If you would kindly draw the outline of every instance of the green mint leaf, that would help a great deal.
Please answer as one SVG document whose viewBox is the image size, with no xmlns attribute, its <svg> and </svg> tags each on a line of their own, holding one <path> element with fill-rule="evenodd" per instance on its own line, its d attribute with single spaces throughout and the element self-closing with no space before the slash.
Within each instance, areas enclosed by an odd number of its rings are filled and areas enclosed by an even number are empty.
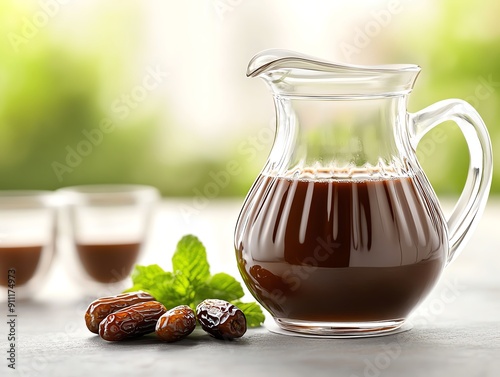
<svg viewBox="0 0 500 377">
<path fill-rule="evenodd" d="M 191 299 L 192 293 L 189 282 L 186 282 L 185 278 L 176 276 L 170 283 L 165 285 L 162 290 L 162 294 L 160 299 L 158 299 L 167 309 L 171 309 L 177 306 L 182 305 L 188 305 Z"/>
<path fill-rule="evenodd" d="M 215 298 L 227 301 L 232 301 L 243 297 L 244 293 L 241 284 L 233 277 L 225 273 L 219 273 L 212 276 L 206 283 L 199 285 L 196 289 L 193 302 L 195 306 L 206 298 Z"/>
<path fill-rule="evenodd" d="M 126 290 L 127 292 L 142 290 L 151 294 L 157 300 L 161 302 L 168 301 L 168 297 L 170 294 L 168 291 L 173 279 L 173 273 L 164 271 L 157 263 L 152 265 L 145 266 L 137 265 L 135 266 L 131 276 L 133 285 L 130 289 Z"/>
<path fill-rule="evenodd" d="M 236 300 L 244 296 L 244 292 L 240 283 L 233 277 L 225 273 L 217 273 L 211 277 L 207 284 L 211 291 L 211 295 L 204 298 L 208 298 L 211 297 L 221 299 L 227 301 L 231 301 Z"/>
<path fill-rule="evenodd" d="M 246 317 L 248 327 L 259 327 L 265 318 L 261 308 L 257 303 L 244 303 L 239 300 L 244 294 L 241 284 L 233 277 L 225 273 L 219 273 L 211 276 L 205 248 L 201 242 L 195 236 L 187 235 L 180 240 L 172 259 L 173 272 L 167 272 L 156 264 L 146 266 L 136 265 L 131 275 L 133 286 L 124 292 L 128 292 L 142 290 L 148 292 L 169 309 L 179 305 L 188 305 L 195 310 L 197 304 L 206 298 L 216 298 L 231 302 L 242 310 Z"/>
<path fill-rule="evenodd" d="M 134 292 L 140 291 L 145 289 L 141 288 L 143 287 L 138 285 L 133 285 L 133 286 L 129 288 L 124 290 L 123 293 Z"/>
<path fill-rule="evenodd" d="M 265 316 L 261 308 L 258 304 L 254 302 L 248 303 L 244 303 L 238 300 L 230 302 L 239 308 L 245 315 L 248 327 L 259 327 L 265 321 Z"/>
<path fill-rule="evenodd" d="M 173 271 L 175 275 L 181 274 L 186 277 L 193 286 L 195 288 L 207 281 L 210 277 L 210 268 L 207 260 L 207 256 L 205 248 L 198 238 L 192 235 L 185 236 L 178 242 L 176 250 L 172 258 Z"/>
<path fill-rule="evenodd" d="M 176 296 L 181 297 L 188 299 L 192 290 L 192 288 L 189 280 L 185 275 L 181 274 L 176 274 L 178 275 L 175 275 L 172 281 L 171 288 L 175 293 Z"/>
<path fill-rule="evenodd" d="M 182 274 L 179 274 L 174 276 L 171 284 L 168 288 L 168 293 L 169 299 L 164 305 L 169 309 L 181 305 L 188 305 L 190 306 L 194 304 L 195 296 L 196 292 L 193 287 L 189 280 Z"/>
<path fill-rule="evenodd" d="M 149 286 L 156 285 L 156 280 L 157 282 L 158 277 L 162 276 L 167 273 L 157 264 L 151 264 L 153 265 L 146 266 L 136 265 L 133 270 L 131 275 L 132 281 L 134 285 Z"/>
</svg>

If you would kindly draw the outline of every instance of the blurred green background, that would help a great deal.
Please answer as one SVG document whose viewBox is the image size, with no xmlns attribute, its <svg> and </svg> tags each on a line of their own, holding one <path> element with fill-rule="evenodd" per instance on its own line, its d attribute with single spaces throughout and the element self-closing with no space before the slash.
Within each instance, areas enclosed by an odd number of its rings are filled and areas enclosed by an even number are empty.
<svg viewBox="0 0 500 377">
<path fill-rule="evenodd" d="M 219 196 L 241 196 L 245 194 L 266 160 L 272 141 L 274 109 L 270 95 L 262 82 L 245 77 L 246 64 L 255 53 L 268 48 L 287 48 L 331 60 L 359 64 L 413 63 L 423 67 L 409 102 L 409 111 L 413 112 L 445 98 L 461 98 L 470 102 L 480 113 L 489 129 L 494 150 L 500 148 L 500 21 L 500 4 L 497 0 L 469 1 L 359 1 L 346 2 L 276 0 L 272 2 L 245 0 L 135 1 L 3 0 L 0 6 L 0 189 L 50 189 L 86 183 L 137 183 L 155 185 L 166 196 L 197 196 L 220 171 L 230 171 L 231 180 L 219 185 Z M 468 162 L 468 150 L 456 125 L 446 123 L 426 135 L 419 148 L 419 158 L 439 195 L 455 195 L 462 190 Z M 493 178 L 492 193 L 500 194 L 500 175 L 497 169 Z"/>
</svg>

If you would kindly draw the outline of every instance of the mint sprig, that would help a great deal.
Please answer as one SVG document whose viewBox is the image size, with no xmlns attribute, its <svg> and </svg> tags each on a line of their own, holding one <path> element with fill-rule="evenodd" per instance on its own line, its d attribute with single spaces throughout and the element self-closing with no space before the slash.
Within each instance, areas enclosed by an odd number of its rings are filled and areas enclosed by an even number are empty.
<svg viewBox="0 0 500 377">
<path fill-rule="evenodd" d="M 127 292 L 141 290 L 148 292 L 169 309 L 179 305 L 189 305 L 193 310 L 203 300 L 209 298 L 221 299 L 232 303 L 242 310 L 245 315 L 248 327 L 256 327 L 261 325 L 265 318 L 260 306 L 256 302 L 246 303 L 239 301 L 245 295 L 241 284 L 233 277 L 225 273 L 210 274 L 210 268 L 205 247 L 198 238 L 192 235 L 185 235 L 178 243 L 172 258 L 172 272 L 167 272 L 156 264 L 146 266 L 136 265 L 132 274 L 133 286 L 125 291 Z"/>
</svg>

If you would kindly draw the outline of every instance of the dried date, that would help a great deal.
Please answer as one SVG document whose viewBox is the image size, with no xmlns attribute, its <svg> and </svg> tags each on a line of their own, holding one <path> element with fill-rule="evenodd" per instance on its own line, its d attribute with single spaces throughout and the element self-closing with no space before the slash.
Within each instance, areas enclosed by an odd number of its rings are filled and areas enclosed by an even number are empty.
<svg viewBox="0 0 500 377">
<path fill-rule="evenodd" d="M 241 337 L 246 331 L 247 327 L 246 322 L 246 318 L 242 311 L 234 305 L 223 300 L 215 299 L 208 299 L 203 301 L 197 306 L 196 311 L 197 318 L 203 330 L 218 339 L 232 339 Z"/>
<path fill-rule="evenodd" d="M 196 328 L 196 317 L 194 312 L 188 305 L 181 305 L 167 311 L 167 312 L 160 317 L 156 325 L 156 333 L 160 339 L 169 342 L 174 342 L 182 339 L 188 336 Z"/>
<path fill-rule="evenodd" d="M 133 292 L 101 298 L 94 301 L 90 304 L 85 314 L 85 321 L 88 329 L 95 334 L 99 334 L 99 323 L 103 320 L 110 314 L 117 311 L 135 304 L 156 300 L 150 294 L 140 291 L 137 292 Z"/>
<path fill-rule="evenodd" d="M 117 311 L 107 316 L 99 325 L 99 335 L 104 339 L 110 341 L 117 341 L 129 338 L 141 336 L 155 331 L 155 327 L 158 320 L 167 310 L 162 304 L 156 301 L 150 301 L 133 305 Z"/>
</svg>

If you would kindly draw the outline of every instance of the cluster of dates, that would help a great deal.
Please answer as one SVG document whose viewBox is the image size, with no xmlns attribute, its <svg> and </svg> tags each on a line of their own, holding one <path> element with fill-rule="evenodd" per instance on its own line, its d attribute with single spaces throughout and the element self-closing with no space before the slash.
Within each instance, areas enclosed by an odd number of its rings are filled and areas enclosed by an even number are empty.
<svg viewBox="0 0 500 377">
<path fill-rule="evenodd" d="M 242 311 L 232 304 L 223 300 L 209 299 L 203 301 L 196 307 L 196 314 L 188 305 L 181 305 L 168 310 L 150 294 L 143 292 L 132 292 L 113 296 L 100 298 L 90 304 L 85 314 L 85 321 L 88 329 L 92 332 L 98 334 L 104 339 L 110 341 L 116 341 L 136 337 L 155 332 L 160 339 L 169 342 L 177 341 L 186 337 L 196 328 L 196 318 L 204 331 L 219 339 L 232 339 L 241 337 L 246 331 L 246 319 Z"/>
</svg>

